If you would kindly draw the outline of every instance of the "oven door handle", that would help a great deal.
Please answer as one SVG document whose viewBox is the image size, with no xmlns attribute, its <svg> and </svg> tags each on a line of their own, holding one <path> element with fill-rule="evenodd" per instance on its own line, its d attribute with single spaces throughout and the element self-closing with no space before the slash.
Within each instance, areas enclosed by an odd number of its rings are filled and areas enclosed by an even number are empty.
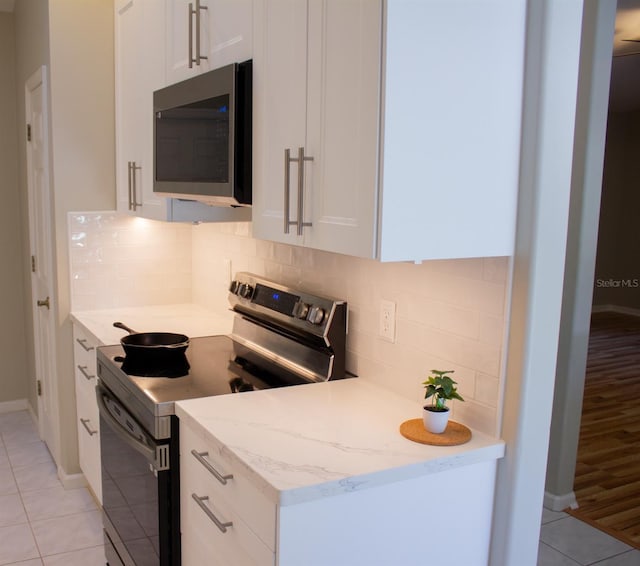
<svg viewBox="0 0 640 566">
<path fill-rule="evenodd" d="M 100 416 L 104 419 L 116 435 L 129 446 L 144 456 L 156 471 L 169 470 L 169 458 L 168 445 L 158 445 L 151 447 L 131 435 L 110 413 L 103 399 L 103 395 L 107 395 L 104 390 L 100 388 L 96 388 L 97 399 Z"/>
</svg>

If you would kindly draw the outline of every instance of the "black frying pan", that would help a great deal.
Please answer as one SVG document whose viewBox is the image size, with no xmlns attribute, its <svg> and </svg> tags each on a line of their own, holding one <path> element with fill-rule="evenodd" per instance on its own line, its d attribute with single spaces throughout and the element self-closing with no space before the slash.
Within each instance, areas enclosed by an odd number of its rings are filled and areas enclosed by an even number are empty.
<svg viewBox="0 0 640 566">
<path fill-rule="evenodd" d="M 128 335 L 123 337 L 120 341 L 129 362 L 138 364 L 149 363 L 156 365 L 160 363 L 170 364 L 184 360 L 184 354 L 189 344 L 189 338 L 183 334 L 160 332 L 137 332 L 120 322 L 114 322 L 112 326 L 128 331 Z"/>
</svg>

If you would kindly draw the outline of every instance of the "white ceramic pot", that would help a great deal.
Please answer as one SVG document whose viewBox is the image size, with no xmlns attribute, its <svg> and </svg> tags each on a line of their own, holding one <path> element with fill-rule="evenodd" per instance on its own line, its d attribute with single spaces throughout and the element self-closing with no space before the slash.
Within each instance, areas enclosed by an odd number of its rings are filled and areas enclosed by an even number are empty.
<svg viewBox="0 0 640 566">
<path fill-rule="evenodd" d="M 450 412 L 449 408 L 445 408 L 445 410 L 435 410 L 435 408 L 431 406 L 425 406 L 423 409 L 423 421 L 425 429 L 429 432 L 439 434 L 444 432 L 447 426 Z"/>
</svg>

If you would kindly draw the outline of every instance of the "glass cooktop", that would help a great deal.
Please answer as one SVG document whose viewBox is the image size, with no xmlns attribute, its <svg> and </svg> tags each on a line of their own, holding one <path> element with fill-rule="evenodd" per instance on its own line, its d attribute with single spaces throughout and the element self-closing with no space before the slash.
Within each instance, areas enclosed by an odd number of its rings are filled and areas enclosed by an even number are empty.
<svg viewBox="0 0 640 566">
<path fill-rule="evenodd" d="M 172 363 L 154 364 L 152 351 L 143 358 L 127 359 L 122 345 L 98 347 L 99 376 L 106 386 L 121 392 L 123 388 L 153 414 L 158 415 L 174 414 L 174 405 L 176 401 L 306 383 L 302 379 L 283 370 L 276 373 L 264 363 L 257 354 L 225 335 L 192 338 L 184 354 L 176 356 Z"/>
</svg>

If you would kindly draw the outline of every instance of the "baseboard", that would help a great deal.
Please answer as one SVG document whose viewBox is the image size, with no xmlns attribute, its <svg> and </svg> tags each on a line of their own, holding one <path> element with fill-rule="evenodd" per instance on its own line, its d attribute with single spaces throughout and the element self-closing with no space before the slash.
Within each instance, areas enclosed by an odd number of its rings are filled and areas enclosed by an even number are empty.
<svg viewBox="0 0 640 566">
<path fill-rule="evenodd" d="M 568 508 L 574 509 L 578 508 L 578 504 L 575 495 L 573 491 L 563 495 L 555 495 L 545 491 L 543 504 L 545 508 L 554 511 L 562 511 Z"/>
<path fill-rule="evenodd" d="M 65 489 L 73 489 L 87 486 L 88 485 L 86 480 L 84 474 L 80 473 L 72 474 L 68 474 L 58 465 L 57 475 Z"/>
<path fill-rule="evenodd" d="M 16 400 L 8 401 L 4 402 L 0 402 L 0 413 L 5 413 L 25 410 L 29 409 L 29 405 L 27 399 L 20 399 Z"/>
<path fill-rule="evenodd" d="M 629 315 L 633 316 L 640 317 L 640 309 L 615 305 L 606 304 L 608 305 L 596 305 L 592 306 L 592 313 L 608 312 L 612 312 Z"/>
<path fill-rule="evenodd" d="M 27 409 L 33 421 L 37 428 L 39 428 L 38 426 L 39 422 L 38 417 L 31 404 L 29 402 Z"/>
</svg>

